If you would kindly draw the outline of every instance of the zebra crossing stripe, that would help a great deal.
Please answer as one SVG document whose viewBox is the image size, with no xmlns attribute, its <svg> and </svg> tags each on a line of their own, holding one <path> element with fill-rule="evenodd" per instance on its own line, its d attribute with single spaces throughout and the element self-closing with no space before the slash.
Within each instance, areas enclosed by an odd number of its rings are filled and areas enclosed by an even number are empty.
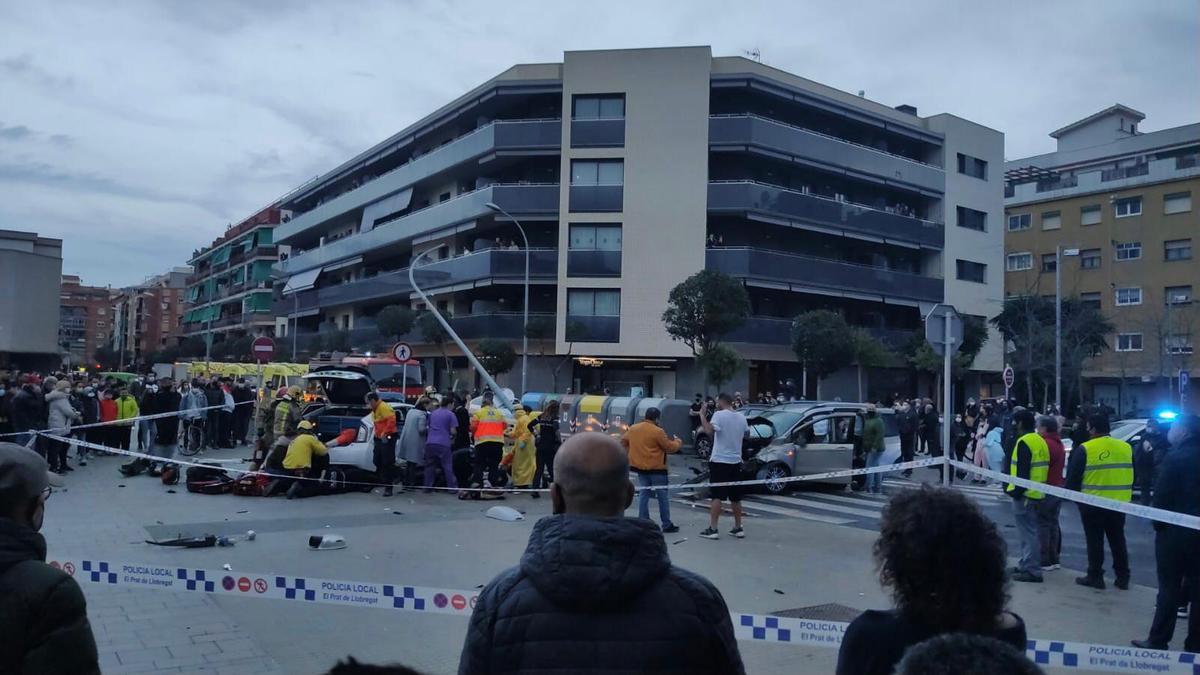
<svg viewBox="0 0 1200 675">
<path fill-rule="evenodd" d="M 840 504 L 828 503 L 801 497 L 789 496 L 770 496 L 757 495 L 746 499 L 755 501 L 764 500 L 774 504 L 791 505 L 800 508 L 819 509 L 838 513 L 871 518 L 879 518 L 879 512 L 865 509 L 846 506 Z"/>
</svg>

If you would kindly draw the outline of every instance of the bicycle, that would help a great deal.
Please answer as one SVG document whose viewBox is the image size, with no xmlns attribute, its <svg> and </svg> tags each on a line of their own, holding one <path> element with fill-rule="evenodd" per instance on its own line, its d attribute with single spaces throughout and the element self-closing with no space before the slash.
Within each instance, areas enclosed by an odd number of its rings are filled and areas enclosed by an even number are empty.
<svg viewBox="0 0 1200 675">
<path fill-rule="evenodd" d="M 202 448 L 204 444 L 204 420 L 201 418 L 190 420 L 185 420 L 181 426 L 179 438 L 179 453 L 185 456 L 192 456 L 197 454 Z"/>
</svg>

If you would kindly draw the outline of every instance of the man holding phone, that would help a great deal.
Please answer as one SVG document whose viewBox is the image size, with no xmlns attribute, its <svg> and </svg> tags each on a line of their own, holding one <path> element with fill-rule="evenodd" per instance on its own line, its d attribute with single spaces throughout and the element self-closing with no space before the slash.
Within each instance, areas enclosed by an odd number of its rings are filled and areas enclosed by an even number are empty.
<svg viewBox="0 0 1200 675">
<path fill-rule="evenodd" d="M 702 406 L 700 418 L 703 429 L 713 440 L 711 457 L 709 463 L 710 483 L 722 483 L 735 482 L 741 479 L 739 468 L 741 463 L 743 442 L 748 428 L 746 417 L 733 410 L 733 399 L 728 393 L 720 393 L 717 398 L 716 405 L 718 409 L 709 419 L 707 402 Z M 742 523 L 743 514 L 741 500 L 743 490 L 742 486 L 719 486 L 710 488 L 710 526 L 701 532 L 699 536 L 715 540 L 720 537 L 717 527 L 723 500 L 730 501 L 735 523 L 729 534 L 737 538 L 745 538 Z"/>
<path fill-rule="evenodd" d="M 641 489 L 638 499 L 639 518 L 649 519 L 649 500 L 652 493 L 657 497 L 662 531 L 666 533 L 678 532 L 679 528 L 671 522 L 668 491 L 665 487 L 669 483 L 666 455 L 678 452 L 683 442 L 676 435 L 669 438 L 659 424 L 660 410 L 651 406 L 645 413 L 644 420 L 629 427 L 622 438 L 621 443 L 628 450 L 630 467 L 638 475 L 638 484 Z"/>
</svg>

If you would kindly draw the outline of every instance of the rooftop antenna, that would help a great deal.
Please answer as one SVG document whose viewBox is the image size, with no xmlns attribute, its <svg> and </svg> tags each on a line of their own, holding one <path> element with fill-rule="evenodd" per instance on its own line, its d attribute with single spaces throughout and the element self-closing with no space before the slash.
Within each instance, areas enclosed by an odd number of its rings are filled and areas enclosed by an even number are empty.
<svg viewBox="0 0 1200 675">
<path fill-rule="evenodd" d="M 760 63 L 762 62 L 761 53 L 758 47 L 755 47 L 749 50 L 742 50 L 744 55 L 745 55 L 756 62 Z"/>
</svg>

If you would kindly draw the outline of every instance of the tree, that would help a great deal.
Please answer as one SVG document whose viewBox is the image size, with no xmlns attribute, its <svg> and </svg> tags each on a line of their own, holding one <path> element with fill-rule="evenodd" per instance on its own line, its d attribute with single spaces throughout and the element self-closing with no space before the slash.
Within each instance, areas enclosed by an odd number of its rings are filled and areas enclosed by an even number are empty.
<svg viewBox="0 0 1200 675">
<path fill-rule="evenodd" d="M 696 358 L 697 365 L 704 369 L 706 379 L 720 389 L 721 385 L 731 380 L 744 362 L 734 350 L 724 345 L 715 345 Z"/>
<path fill-rule="evenodd" d="M 719 342 L 720 338 L 742 325 L 751 312 L 748 295 L 742 283 L 730 276 L 714 270 L 702 270 L 684 280 L 673 288 L 669 294 L 668 305 L 662 316 L 666 331 L 671 338 L 687 344 L 695 356 L 699 356 L 714 348 Z"/>
<path fill-rule="evenodd" d="M 121 360 L 119 352 L 109 347 L 99 347 L 94 352 L 92 356 L 95 363 L 100 365 L 100 368 L 105 371 L 118 371 Z"/>
<path fill-rule="evenodd" d="M 446 346 L 449 340 L 449 336 L 439 321 L 436 315 L 429 311 L 423 311 L 417 315 L 415 320 L 416 328 L 420 333 L 424 342 L 435 345 L 439 348 L 443 358 L 447 375 L 452 371 L 451 361 Z"/>
<path fill-rule="evenodd" d="M 199 357 L 205 355 L 205 341 L 197 337 L 190 337 L 185 339 L 180 343 L 179 350 L 180 357 Z"/>
<path fill-rule="evenodd" d="M 853 354 L 853 360 L 857 368 L 857 401 L 864 401 L 863 380 L 863 374 L 864 368 L 884 366 L 892 360 L 894 356 L 886 346 L 865 329 L 860 327 L 853 327 L 852 332 L 851 343 Z"/>
<path fill-rule="evenodd" d="M 323 351 L 336 352 L 346 352 L 350 350 L 351 342 L 350 331 L 342 329 L 335 329 L 323 333 L 321 337 L 321 344 Z"/>
<path fill-rule="evenodd" d="M 505 341 L 491 338 L 480 340 L 477 349 L 477 357 L 481 365 L 494 377 L 510 371 L 516 363 L 517 357 L 512 345 Z"/>
<path fill-rule="evenodd" d="M 562 367 L 573 358 L 572 353 L 574 343 L 578 341 L 587 341 L 590 336 L 587 326 L 583 323 L 577 320 L 568 319 L 565 328 L 565 339 L 568 345 L 567 351 L 564 357 L 555 367 L 552 374 L 552 385 L 554 393 L 558 391 L 557 385 L 559 372 Z"/>
<path fill-rule="evenodd" d="M 539 356 L 545 356 L 545 341 L 553 339 L 555 331 L 555 323 L 550 317 L 538 316 L 530 319 L 526 326 L 525 334 L 527 338 L 538 342 L 539 348 Z"/>
<path fill-rule="evenodd" d="M 951 359 L 952 377 L 961 377 L 972 364 L 988 338 L 987 321 L 982 317 L 967 315 L 962 316 L 964 334 L 962 343 Z M 903 348 L 903 357 L 905 362 L 917 371 L 927 373 L 933 378 L 935 394 L 941 390 L 944 367 L 944 358 L 936 353 L 928 343 L 923 333 L 918 333 Z"/>
<path fill-rule="evenodd" d="M 829 310 L 814 310 L 798 315 L 793 321 L 791 332 L 793 349 L 804 368 L 805 376 L 811 371 L 817 377 L 817 399 L 821 397 L 820 388 L 822 378 L 852 363 L 855 355 L 852 342 L 853 332 L 850 326 L 840 314 Z"/>
<path fill-rule="evenodd" d="M 402 305 L 390 305 L 381 309 L 376 316 L 377 329 L 381 337 L 385 339 L 398 341 L 413 329 L 417 314 L 410 308 Z"/>
</svg>

